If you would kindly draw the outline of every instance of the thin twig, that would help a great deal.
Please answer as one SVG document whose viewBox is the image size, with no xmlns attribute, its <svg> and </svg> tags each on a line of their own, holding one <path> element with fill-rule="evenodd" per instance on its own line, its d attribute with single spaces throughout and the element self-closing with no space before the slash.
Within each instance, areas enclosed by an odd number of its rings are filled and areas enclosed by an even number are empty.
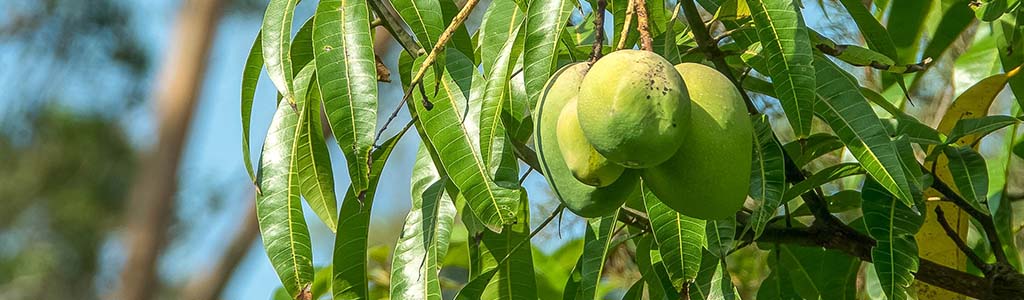
<svg viewBox="0 0 1024 300">
<path fill-rule="evenodd" d="M 410 82 L 401 101 L 391 114 L 378 133 L 373 144 L 377 144 L 382 134 L 411 96 L 416 87 L 420 84 L 427 69 L 436 61 L 437 57 L 451 39 L 455 32 L 465 21 L 474 8 L 479 2 L 479 0 L 469 0 L 454 18 L 451 23 L 442 33 L 437 42 L 431 50 L 420 67 L 418 71 Z M 414 58 L 419 55 L 413 55 Z M 390 23 L 388 27 L 392 27 Z"/>
<path fill-rule="evenodd" d="M 626 42 L 628 35 L 629 30 L 633 19 L 634 11 L 635 0 L 629 0 L 627 7 L 626 14 L 624 20 L 624 24 L 622 29 L 620 33 L 620 37 L 615 50 L 620 50 L 626 47 Z"/>
<path fill-rule="evenodd" d="M 590 58 L 588 62 L 591 66 L 592 65 L 603 56 L 603 48 L 605 37 L 604 27 L 605 13 L 607 5 L 607 0 L 598 0 L 597 5 L 594 11 L 595 17 L 594 21 L 595 29 L 595 40 L 594 40 Z"/>
<path fill-rule="evenodd" d="M 648 12 L 646 6 L 646 0 L 636 0 L 632 1 L 637 18 L 638 24 L 638 30 L 640 34 L 641 48 L 647 51 L 653 51 L 653 40 L 650 32 Z"/>
<path fill-rule="evenodd" d="M 396 39 L 406 52 L 415 57 L 422 55 L 423 49 L 418 45 L 410 34 L 406 32 L 403 26 L 404 23 L 391 6 L 390 1 L 380 0 L 371 0 L 367 2 L 371 8 L 378 17 L 382 24 L 391 35 Z"/>
<path fill-rule="evenodd" d="M 1004 264 L 1009 264 L 1009 260 L 1000 240 L 992 217 L 971 205 L 957 193 L 953 191 L 950 187 L 937 176 L 933 176 L 934 180 L 931 186 L 933 188 L 955 204 L 961 209 L 968 213 L 971 217 L 978 221 L 986 235 L 990 246 L 997 262 Z M 923 167 L 920 167 L 927 172 L 929 171 Z"/>
<path fill-rule="evenodd" d="M 756 115 L 760 113 L 753 104 L 749 96 L 745 91 L 740 83 L 736 81 L 728 65 L 724 59 L 724 55 L 711 38 L 708 30 L 693 0 L 681 0 L 682 9 L 685 17 L 691 28 L 694 38 L 697 43 L 699 48 L 703 49 L 706 56 L 722 74 L 732 81 L 741 94 L 747 107 L 748 113 L 752 115 Z"/>
<path fill-rule="evenodd" d="M 970 261 L 984 273 L 987 273 L 991 270 L 992 266 L 984 262 L 960 237 L 956 231 L 950 225 L 945 217 L 944 213 L 940 206 L 936 206 L 934 210 L 936 214 L 936 219 L 949 237 L 961 252 L 965 254 Z"/>
</svg>

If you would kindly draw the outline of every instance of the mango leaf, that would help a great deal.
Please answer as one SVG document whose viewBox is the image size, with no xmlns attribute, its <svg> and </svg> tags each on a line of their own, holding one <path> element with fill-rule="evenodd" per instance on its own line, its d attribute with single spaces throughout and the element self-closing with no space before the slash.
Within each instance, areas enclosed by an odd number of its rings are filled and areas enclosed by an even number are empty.
<svg viewBox="0 0 1024 300">
<path fill-rule="evenodd" d="M 857 175 L 864 174 L 864 171 L 858 163 L 841 163 L 823 169 L 808 177 L 805 180 L 795 184 L 786 191 L 782 198 L 783 201 L 789 201 L 826 183 L 842 178 Z"/>
<path fill-rule="evenodd" d="M 913 274 L 918 270 L 918 250 L 914 235 L 922 226 L 924 219 L 920 212 L 913 208 L 901 204 L 890 193 L 874 180 L 869 179 L 865 181 L 862 191 L 863 202 L 862 207 L 864 219 L 869 235 L 878 242 L 871 253 L 876 273 L 885 293 L 889 299 L 898 300 L 907 299 L 906 290 L 914 279 Z"/>
<path fill-rule="evenodd" d="M 636 251 L 636 262 L 639 270 L 647 286 L 649 298 L 653 300 L 672 300 L 680 298 L 678 293 L 673 286 L 663 262 L 659 251 L 653 237 L 649 235 L 646 235 L 637 242 Z"/>
<path fill-rule="evenodd" d="M 511 109 L 512 103 L 511 91 L 509 83 L 511 78 L 512 68 L 522 49 L 518 47 L 517 37 L 523 16 L 514 2 L 506 1 L 501 4 L 497 3 L 488 8 L 488 22 L 482 30 L 486 30 L 484 38 L 503 45 L 496 53 L 490 53 L 491 49 L 486 44 L 481 46 L 483 51 L 489 52 L 483 54 L 485 66 L 484 71 L 488 73 L 483 94 L 482 101 L 470 101 L 481 102 L 480 121 L 480 152 L 483 158 L 495 180 L 509 186 L 517 186 L 518 169 L 512 144 L 508 139 L 507 129 L 502 114 Z M 493 10 L 508 11 L 506 16 Z M 486 68 L 488 61 L 491 68 Z"/>
<path fill-rule="evenodd" d="M 506 44 L 515 40 L 525 16 L 525 12 L 519 8 L 517 4 L 513 1 L 497 1 L 488 6 L 485 12 L 478 31 L 477 30 L 479 50 L 483 69 L 486 72 L 495 69 L 495 62 L 501 59 L 500 54 L 507 45 Z M 514 63 L 515 59 L 511 59 L 511 63 Z M 513 54 L 513 58 L 518 57 Z"/>
<path fill-rule="evenodd" d="M 403 135 L 399 134 L 381 143 L 380 147 L 372 153 L 372 164 L 369 185 L 363 197 L 350 186 L 342 203 L 337 226 L 340 229 L 335 237 L 333 259 L 334 272 L 332 286 L 334 299 L 369 299 L 367 275 L 367 238 L 374 197 L 379 180 L 388 158 Z"/>
<path fill-rule="evenodd" d="M 665 205 L 647 187 L 642 187 L 643 198 L 657 244 L 673 284 L 677 291 L 696 278 L 700 263 L 702 250 L 705 244 L 705 221 L 683 215 Z"/>
<path fill-rule="evenodd" d="M 930 57 L 937 60 L 953 43 L 960 35 L 974 20 L 974 15 L 968 4 L 972 0 L 959 0 L 950 5 L 944 13 L 935 30 L 934 34 L 928 42 L 922 57 L 926 58 Z"/>
<path fill-rule="evenodd" d="M 859 259 L 837 252 L 817 247 L 807 247 L 780 245 L 776 248 L 782 261 L 779 265 L 783 271 L 787 273 L 796 291 L 806 299 L 821 299 L 854 300 L 857 294 L 857 276 L 860 266 Z"/>
<path fill-rule="evenodd" d="M 814 90 L 816 76 L 812 64 L 813 54 L 806 27 L 795 2 L 790 0 L 747 0 L 762 47 L 762 54 L 767 61 L 768 74 L 772 78 L 774 89 L 797 138 L 806 137 L 810 132 L 815 103 Z"/>
<path fill-rule="evenodd" d="M 1006 12 L 1008 7 L 1007 0 L 980 0 L 977 5 L 973 5 L 970 7 L 974 8 L 975 12 L 977 18 L 983 21 L 990 22 L 995 20 L 1002 16 Z"/>
<path fill-rule="evenodd" d="M 860 192 L 855 190 L 843 190 L 831 195 L 825 197 L 830 212 L 835 213 L 840 213 L 861 208 L 861 201 L 862 197 Z M 808 207 L 805 205 L 801 205 L 790 213 L 792 217 L 811 216 L 812 214 Z"/>
<path fill-rule="evenodd" d="M 886 133 L 881 122 L 863 96 L 855 79 L 826 58 L 819 55 L 815 59 L 815 67 L 818 73 L 818 94 L 821 99 L 816 106 L 816 110 L 835 132 L 864 168 L 868 174 L 907 205 L 913 205 L 912 192 L 896 149 Z"/>
<path fill-rule="evenodd" d="M 315 83 L 314 68 L 313 64 L 308 64 L 295 76 L 296 96 L 304 112 L 301 116 L 299 124 L 298 149 L 296 153 L 297 171 L 299 178 L 301 194 L 310 207 L 332 232 L 336 231 L 337 217 L 337 205 L 331 161 L 320 119 L 321 102 L 318 87 Z"/>
<path fill-rule="evenodd" d="M 622 300 L 643 300 L 645 282 L 642 277 L 632 284 L 623 296 Z"/>
<path fill-rule="evenodd" d="M 529 204 L 524 197 L 520 209 L 517 222 L 512 225 L 506 225 L 501 233 L 495 233 L 484 230 L 480 244 L 480 257 L 485 270 L 489 271 L 493 268 L 498 270 L 489 282 L 478 299 L 537 299 L 537 285 L 535 275 L 530 241 L 529 210 Z M 524 243 L 514 252 L 509 252 L 520 243 Z M 505 257 L 509 258 L 502 262 Z"/>
<path fill-rule="evenodd" d="M 450 51 L 448 55 L 449 59 L 444 76 L 439 80 L 431 73 L 427 73 L 423 81 L 426 86 L 438 85 L 440 89 L 435 98 L 424 98 L 423 93 L 414 93 L 414 99 L 408 102 L 410 109 L 418 119 L 416 123 L 422 139 L 427 143 L 436 164 L 441 165 L 461 194 L 465 196 L 471 210 L 492 231 L 500 232 L 503 225 L 513 224 L 516 219 L 516 209 L 519 204 L 520 192 L 518 188 L 501 186 L 492 179 L 486 164 L 478 150 L 478 134 L 472 126 L 475 122 L 467 121 L 467 111 L 471 108 L 467 102 L 465 92 L 469 90 L 475 77 L 479 83 L 479 77 L 472 62 L 469 58 L 457 51 Z M 420 57 L 415 64 L 420 64 L 425 57 Z"/>
<path fill-rule="evenodd" d="M 785 168 L 782 150 L 776 141 L 767 115 L 752 116 L 754 128 L 754 142 L 749 195 L 753 198 L 755 204 L 750 219 L 744 231 L 753 229 L 755 240 L 759 237 L 768 221 L 777 214 L 778 207 L 782 204 L 782 196 L 786 187 L 785 178 Z"/>
<path fill-rule="evenodd" d="M 269 76 L 280 94 L 291 104 L 295 104 L 292 93 L 293 67 L 290 55 L 291 30 L 295 6 L 299 0 L 271 0 L 265 12 L 261 30 L 263 56 Z"/>
<path fill-rule="evenodd" d="M 612 232 L 616 223 L 616 217 L 618 209 L 612 215 L 589 219 L 587 225 L 584 235 L 584 246 L 578 267 L 580 274 L 579 287 L 576 292 L 574 299 L 581 300 L 595 299 L 601 279 L 604 266 L 612 240 Z M 566 295 L 568 297 L 568 289 Z"/>
<path fill-rule="evenodd" d="M 1016 117 L 1001 115 L 995 115 L 993 116 L 987 116 L 979 118 L 960 119 L 949 133 L 948 143 L 954 143 L 966 136 L 971 136 L 971 140 L 976 141 L 992 132 L 1011 125 L 1016 125 L 1022 121 Z"/>
<path fill-rule="evenodd" d="M 464 22 L 452 32 L 452 35 L 446 47 L 452 48 L 471 58 L 475 56 L 473 41 Z M 460 5 L 454 0 L 439 0 L 440 5 L 444 22 L 444 26 L 447 27 L 453 23 L 455 17 L 461 10 Z M 459 3 L 463 3 L 461 0 Z"/>
<path fill-rule="evenodd" d="M 844 147 L 843 142 L 837 137 L 828 133 L 817 133 L 808 137 L 802 141 L 794 141 L 786 144 L 782 147 L 790 156 L 798 166 L 803 166 L 812 161 L 824 155 L 840 149 Z"/>
<path fill-rule="evenodd" d="M 696 279 L 689 289 L 689 295 L 691 299 L 724 300 L 740 300 L 739 294 L 732 282 L 731 277 L 726 268 L 725 261 L 706 251 L 701 259 L 699 272 Z"/>
<path fill-rule="evenodd" d="M 920 38 L 925 27 L 925 22 L 933 4 L 938 1 L 930 0 L 892 0 L 891 12 L 899 12 L 899 18 L 889 18 L 886 28 L 888 28 L 890 36 L 897 50 L 899 59 L 912 60 L 916 59 L 920 44 Z"/>
<path fill-rule="evenodd" d="M 854 0 L 841 0 L 841 2 L 847 10 L 855 22 L 870 49 L 877 51 L 892 61 L 894 65 L 888 65 L 891 67 L 898 65 L 902 62 L 899 54 L 894 42 L 887 29 L 869 12 L 867 7 L 862 2 Z M 905 94 L 909 94 L 905 83 L 899 74 L 882 73 L 884 81 L 895 81 Z M 889 69 L 900 69 L 899 67 Z"/>
<path fill-rule="evenodd" d="M 541 94 L 544 86 L 556 66 L 558 38 L 569 18 L 574 1 L 566 0 L 533 0 L 530 4 L 527 13 L 525 24 L 524 73 L 526 80 L 526 88 L 530 102 L 535 103 Z"/>
<path fill-rule="evenodd" d="M 439 40 L 446 26 L 440 0 L 393 0 L 392 3 L 401 17 L 412 30 L 418 41 L 425 51 L 429 52 Z M 433 66 L 435 78 L 441 77 L 443 69 L 446 65 L 446 51 L 439 52 Z"/>
<path fill-rule="evenodd" d="M 252 182 L 258 186 L 258 183 L 252 163 L 250 144 L 250 132 L 252 108 L 256 89 L 263 66 L 262 45 L 261 39 L 262 32 L 257 35 L 246 60 L 242 75 L 241 92 L 241 109 L 242 131 L 242 151 L 244 164 Z"/>
<path fill-rule="evenodd" d="M 987 202 L 989 179 L 985 160 L 980 154 L 969 147 L 946 147 L 942 150 L 949 160 L 948 169 L 958 190 L 964 200 L 979 211 L 988 213 L 988 208 L 982 206 L 982 203 Z"/>
<path fill-rule="evenodd" d="M 370 158 L 374 141 L 377 116 L 377 77 L 370 26 L 369 12 L 364 1 L 325 0 L 318 4 L 313 27 L 313 46 L 320 89 L 330 127 L 346 159 L 353 189 L 359 195 L 369 188 Z"/>
<path fill-rule="evenodd" d="M 735 216 L 720 220 L 711 220 L 707 221 L 705 229 L 706 229 L 707 250 L 714 256 L 724 259 L 734 247 L 734 241 L 736 230 L 736 223 Z"/>
<path fill-rule="evenodd" d="M 294 36 L 291 42 L 289 53 L 292 61 L 292 66 L 304 66 L 315 59 L 313 47 L 312 35 L 314 22 L 314 18 L 312 17 L 303 23 L 299 30 Z M 293 76 L 296 76 L 301 69 L 293 68 Z M 296 83 L 292 84 L 296 85 L 292 87 L 297 90 L 301 87 Z M 306 95 L 300 94 L 296 94 L 295 97 L 300 97 Z"/>
<path fill-rule="evenodd" d="M 1024 48 L 1024 10 L 1018 3 L 1018 7 L 1011 13 L 1005 15 L 993 24 L 993 34 L 1003 70 L 1010 70 L 1024 64 L 1024 51 L 1019 51 Z M 1024 77 L 1012 77 L 1007 81 L 1016 98 L 1019 107 L 1024 107 Z"/>
<path fill-rule="evenodd" d="M 444 185 L 446 180 L 442 180 L 425 147 L 421 145 L 413 168 L 411 195 L 412 202 L 410 211 L 406 217 L 402 232 L 396 245 L 391 270 L 391 285 L 390 294 L 394 299 L 442 299 L 440 283 L 438 276 L 448 247 L 456 212 L 456 208 L 451 198 L 445 191 Z"/>
<path fill-rule="evenodd" d="M 301 204 L 297 157 L 299 146 L 298 136 L 301 129 L 299 125 L 303 112 L 292 107 L 288 101 L 281 101 L 271 123 L 262 152 L 258 174 L 259 190 L 256 206 L 261 235 L 266 252 L 286 291 L 293 298 L 308 289 L 313 280 L 313 273 L 311 243 Z"/>
<path fill-rule="evenodd" d="M 788 273 L 782 269 L 778 262 L 780 259 L 776 253 L 778 252 L 774 252 L 769 257 L 769 265 L 772 270 L 766 278 L 762 282 L 757 294 L 757 299 L 799 300 L 804 300 L 797 292 L 793 285 L 793 281 L 789 278 Z"/>
</svg>

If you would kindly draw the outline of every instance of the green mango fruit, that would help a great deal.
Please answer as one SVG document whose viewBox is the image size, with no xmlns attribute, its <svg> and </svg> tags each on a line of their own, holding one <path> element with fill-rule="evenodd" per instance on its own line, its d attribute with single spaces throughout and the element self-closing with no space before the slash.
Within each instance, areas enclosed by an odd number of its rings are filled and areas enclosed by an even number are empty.
<svg viewBox="0 0 1024 300">
<path fill-rule="evenodd" d="M 714 69 L 700 64 L 685 63 L 674 66 L 686 83 L 686 88 L 693 103 L 691 119 L 685 126 L 690 131 L 685 144 L 665 163 L 642 171 L 643 182 L 664 204 L 685 215 L 706 220 L 716 220 L 734 215 L 742 206 L 749 190 L 751 166 L 753 129 L 741 95 L 729 79 Z"/>
<path fill-rule="evenodd" d="M 584 134 L 597 151 L 612 161 L 629 168 L 643 168 L 652 167 L 669 159 L 683 142 L 687 131 L 684 126 L 690 119 L 690 101 L 683 80 L 668 61 L 653 52 L 634 50 L 621 50 L 609 54 L 596 62 L 584 78 L 580 86 L 578 100 L 578 117 Z"/>
<path fill-rule="evenodd" d="M 566 66 L 557 71 L 547 83 L 534 111 L 536 115 L 534 117 L 535 144 L 541 169 L 553 192 L 570 211 L 582 217 L 600 217 L 610 214 L 620 207 L 626 199 L 639 190 L 639 175 L 637 170 L 627 170 L 613 183 L 605 187 L 596 187 L 585 184 L 575 179 L 567 165 L 558 144 L 557 135 L 557 126 L 562 110 L 576 96 L 580 83 L 587 72 L 587 63 L 574 63 Z"/>
<path fill-rule="evenodd" d="M 605 187 L 615 182 L 624 171 L 623 167 L 610 161 L 595 150 L 587 140 L 580 127 L 577 115 L 577 101 L 574 97 L 565 105 L 560 114 L 557 125 L 556 134 L 559 147 L 566 164 L 576 179 L 585 184 L 598 187 Z"/>
</svg>

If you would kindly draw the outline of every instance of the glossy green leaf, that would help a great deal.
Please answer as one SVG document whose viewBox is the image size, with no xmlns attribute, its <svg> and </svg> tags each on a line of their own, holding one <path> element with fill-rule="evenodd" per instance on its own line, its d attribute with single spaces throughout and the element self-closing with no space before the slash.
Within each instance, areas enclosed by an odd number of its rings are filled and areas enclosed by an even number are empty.
<svg viewBox="0 0 1024 300">
<path fill-rule="evenodd" d="M 270 0 L 265 12 L 261 30 L 262 44 L 262 51 L 268 74 L 278 91 L 289 103 L 294 104 L 293 93 L 292 95 L 293 67 L 290 52 L 291 31 L 295 6 L 299 0 Z"/>
<path fill-rule="evenodd" d="M 514 2 L 507 1 L 502 4 L 497 3 L 488 8 L 487 28 L 482 28 L 485 40 L 503 45 L 497 52 L 491 53 L 492 49 L 486 44 L 482 45 L 484 64 L 484 70 L 487 74 L 482 100 L 470 102 L 481 102 L 480 119 L 480 152 L 484 161 L 495 180 L 506 186 L 516 186 L 519 174 L 512 144 L 508 137 L 506 123 L 502 117 L 511 107 L 512 96 L 509 83 L 514 65 L 522 50 L 517 42 L 519 31 L 523 16 Z"/>
<path fill-rule="evenodd" d="M 370 24 L 370 16 L 365 2 L 359 1 L 325 0 L 318 4 L 313 27 L 313 45 L 320 89 L 330 127 L 346 159 L 353 188 L 357 194 L 363 193 L 369 188 L 370 158 L 375 136 L 377 116 L 377 78 Z"/>
<path fill-rule="evenodd" d="M 1012 13 L 1008 13 L 998 20 L 993 23 L 993 34 L 996 38 L 996 45 L 1003 70 L 1008 72 L 1011 70 L 1024 64 L 1024 51 L 1019 50 L 1024 48 L 1024 8 L 1024 4 L 1018 1 L 1018 6 Z M 1017 101 L 1018 106 L 1024 107 L 1024 77 L 1017 76 L 1009 79 L 1008 84 L 1013 92 Z"/>
<path fill-rule="evenodd" d="M 334 299 L 370 299 L 368 288 L 367 273 L 367 238 L 374 197 L 382 172 L 389 157 L 403 135 L 397 135 L 385 141 L 372 155 L 372 164 L 369 185 L 366 191 L 362 196 L 350 186 L 342 203 L 337 226 L 338 230 L 334 243 L 333 261 L 334 269 L 332 288 Z"/>
<path fill-rule="evenodd" d="M 981 0 L 976 2 L 978 4 L 970 6 L 975 9 L 975 14 L 977 18 L 983 21 L 990 22 L 995 20 L 1002 16 L 1007 10 L 1007 0 Z"/>
<path fill-rule="evenodd" d="M 860 91 L 856 79 L 822 56 L 817 56 L 815 60 L 818 82 L 818 94 L 821 99 L 816 106 L 818 113 L 835 132 L 864 168 L 868 174 L 907 205 L 911 205 L 913 201 L 910 185 L 895 147 L 887 135 L 880 121 Z"/>
<path fill-rule="evenodd" d="M 842 178 L 857 175 L 864 174 L 864 171 L 858 163 L 841 163 L 823 169 L 808 177 L 805 180 L 791 186 L 782 197 L 783 201 L 789 201 L 826 183 Z"/>
<path fill-rule="evenodd" d="M 890 36 L 897 49 L 898 57 L 904 60 L 915 60 L 920 46 L 920 39 L 924 30 L 926 20 L 932 6 L 937 1 L 933 0 L 892 0 L 891 12 L 899 12 L 899 18 L 889 18 L 886 26 L 889 30 Z"/>
<path fill-rule="evenodd" d="M 932 36 L 925 49 L 922 57 L 937 59 L 944 54 L 959 37 L 962 32 L 974 21 L 974 15 L 968 4 L 972 0 L 960 0 L 953 3 L 944 13 L 935 30 L 934 36 Z"/>
<path fill-rule="evenodd" d="M 914 279 L 913 273 L 917 271 L 919 262 L 917 244 L 913 236 L 921 228 L 924 218 L 917 210 L 901 203 L 877 182 L 873 180 L 867 180 L 862 190 L 863 201 L 862 206 L 864 221 L 870 236 L 876 240 L 877 244 L 872 250 L 871 254 L 876 273 L 887 297 L 894 300 L 907 299 L 906 291 Z"/>
<path fill-rule="evenodd" d="M 311 243 L 300 200 L 300 182 L 298 174 L 297 155 L 299 144 L 297 137 L 301 129 L 298 125 L 301 118 L 301 110 L 297 110 L 287 101 L 281 101 L 271 123 L 263 149 L 260 163 L 258 179 L 260 192 L 257 197 L 257 216 L 264 248 L 287 293 L 293 297 L 309 287 L 313 280 L 313 273 Z"/>
<path fill-rule="evenodd" d="M 706 232 L 707 248 L 710 253 L 717 257 L 724 259 L 734 247 L 734 240 L 736 232 L 736 221 L 734 217 L 730 217 L 722 220 L 710 220 L 706 222 Z"/>
<path fill-rule="evenodd" d="M 289 52 L 293 66 L 302 67 L 313 61 L 315 56 L 313 46 L 313 32 L 314 18 L 311 17 L 303 23 L 298 32 L 295 34 L 291 43 Z M 301 71 L 301 68 L 293 68 L 293 76 L 297 76 L 298 72 Z M 297 82 L 293 87 L 296 91 L 301 88 Z M 301 97 L 306 95 L 300 94 L 296 94 L 295 97 Z"/>
<path fill-rule="evenodd" d="M 653 300 L 673 300 L 679 298 L 678 293 L 673 286 L 668 274 L 666 270 L 656 243 L 651 235 L 646 235 L 636 242 L 636 261 L 639 272 L 643 275 L 643 279 L 646 284 L 649 298 Z"/>
<path fill-rule="evenodd" d="M 471 58 L 475 57 L 474 46 L 473 41 L 466 27 L 465 23 L 463 23 L 452 32 L 452 35 L 445 47 L 454 49 Z M 457 0 L 440 0 L 439 3 L 441 8 L 445 29 L 453 23 L 455 17 L 461 10 L 462 4 L 457 4 Z M 465 3 L 460 0 L 458 3 Z"/>
<path fill-rule="evenodd" d="M 677 290 L 695 278 L 699 269 L 702 251 L 706 243 L 705 234 L 705 221 L 683 215 L 665 205 L 645 186 L 642 191 L 645 204 L 655 239 L 673 284 Z"/>
<path fill-rule="evenodd" d="M 841 2 L 854 20 L 869 48 L 876 51 L 889 58 L 894 64 L 898 65 L 902 63 L 899 53 L 888 30 L 870 13 L 863 2 L 854 0 L 841 0 Z M 883 79 L 888 82 L 894 81 L 898 84 L 905 94 L 909 94 L 907 88 L 900 75 L 894 74 L 883 73 Z M 890 70 L 890 72 L 903 73 L 896 70 Z M 890 69 L 906 69 L 900 67 Z"/>
<path fill-rule="evenodd" d="M 816 74 L 812 65 L 813 57 L 811 44 L 809 40 L 806 26 L 794 1 L 788 0 L 747 0 L 753 17 L 759 39 L 763 48 L 762 53 L 767 62 L 768 74 L 772 79 L 774 88 L 794 132 L 798 138 L 806 137 L 810 132 L 815 102 L 814 91 Z"/>
<path fill-rule="evenodd" d="M 447 250 L 456 213 L 456 208 L 451 198 L 445 191 L 444 183 L 426 150 L 421 144 L 413 169 L 411 195 L 412 202 L 410 211 L 406 217 L 402 232 L 396 244 L 391 270 L 391 285 L 390 294 L 393 299 L 441 299 L 441 288 L 438 276 Z"/>
<path fill-rule="evenodd" d="M 574 1 L 566 0 L 532 0 L 528 9 L 525 24 L 524 73 L 526 80 L 526 90 L 531 103 L 535 103 L 541 94 L 544 86 L 548 79 L 555 70 L 557 57 L 558 37 L 563 30 L 569 18 Z"/>
<path fill-rule="evenodd" d="M 785 176 L 785 167 L 782 150 L 776 141 L 770 125 L 770 121 L 766 115 L 752 116 L 754 127 L 754 142 L 749 195 L 753 198 L 755 205 L 752 209 L 751 216 L 744 231 L 753 229 L 755 239 L 760 236 L 769 220 L 777 214 L 778 207 L 782 204 L 782 196 L 786 187 Z"/>
<path fill-rule="evenodd" d="M 584 247 L 580 259 L 579 267 L 580 273 L 580 284 L 574 299 L 581 300 L 595 299 L 601 279 L 610 246 L 612 242 L 612 232 L 616 223 L 616 214 L 619 214 L 617 209 L 613 214 L 604 217 L 588 219 L 586 230 L 584 234 Z"/>
<path fill-rule="evenodd" d="M 948 167 L 959 194 L 972 206 L 982 212 L 988 212 L 988 208 L 981 205 L 987 201 L 989 180 L 988 177 L 988 172 L 984 158 L 980 154 L 969 147 L 946 147 L 942 150 L 949 160 Z"/>
<path fill-rule="evenodd" d="M 537 287 L 529 238 L 530 231 L 528 203 L 524 196 L 518 216 L 517 223 L 510 225 L 505 225 L 501 233 L 484 231 L 480 244 L 480 255 L 484 268 L 489 272 L 491 268 L 498 269 L 479 299 L 538 299 Z M 514 252 L 509 252 L 520 243 L 524 243 Z M 507 255 L 508 259 L 502 262 Z"/>
<path fill-rule="evenodd" d="M 964 137 L 970 136 L 970 140 L 977 141 L 983 137 L 995 131 L 1005 127 L 1018 124 L 1022 121 L 1016 117 L 1001 115 L 994 115 L 977 118 L 967 118 L 958 120 L 956 124 L 950 132 L 947 142 L 951 144 L 956 142 Z"/>
<path fill-rule="evenodd" d="M 437 80 L 432 73 L 427 73 L 424 79 L 425 86 L 434 86 L 436 81 L 440 89 L 436 97 L 424 98 L 423 93 L 414 93 L 414 99 L 408 102 L 412 110 L 418 118 L 417 127 L 422 139 L 428 143 L 436 163 L 440 164 L 458 189 L 466 198 L 473 213 L 493 231 L 501 231 L 502 225 L 513 224 L 516 219 L 516 208 L 519 207 L 520 193 L 518 188 L 499 185 L 491 177 L 489 170 L 478 149 L 478 134 L 475 130 L 472 118 L 467 115 L 468 106 L 466 94 L 474 78 L 479 82 L 480 78 L 471 60 L 457 51 L 449 51 L 448 65 L 441 80 Z M 422 57 L 416 61 L 423 61 Z"/>
<path fill-rule="evenodd" d="M 261 39 L 262 33 L 257 34 L 246 60 L 242 75 L 241 92 L 241 109 L 242 131 L 242 155 L 245 167 L 253 183 L 258 185 L 258 183 L 252 163 L 250 144 L 250 133 L 252 108 L 255 96 L 256 89 L 263 66 L 262 45 Z"/>
<path fill-rule="evenodd" d="M 731 276 L 726 269 L 725 261 L 708 252 L 705 252 L 700 262 L 698 275 L 689 289 L 690 291 L 689 295 L 691 299 L 722 300 L 739 300 L 740 296 L 732 282 Z"/>
<path fill-rule="evenodd" d="M 429 52 L 439 40 L 446 26 L 440 0 L 393 0 L 392 3 L 399 14 L 412 30 L 418 41 L 425 51 Z M 446 64 L 446 51 L 439 52 L 433 66 L 435 77 L 442 77 L 441 73 Z"/>
<path fill-rule="evenodd" d="M 479 36 L 479 49 L 483 70 L 486 72 L 495 69 L 495 63 L 502 59 L 501 54 L 506 51 L 507 44 L 515 40 L 519 31 L 520 26 L 525 18 L 525 12 L 519 8 L 517 4 L 513 1 L 494 1 L 486 10 L 479 29 L 477 33 Z M 516 55 L 512 55 L 511 63 L 514 63 Z"/>
<path fill-rule="evenodd" d="M 307 64 L 297 75 L 294 82 L 296 86 L 295 92 L 301 111 L 299 123 L 298 148 L 296 153 L 297 173 L 300 184 L 301 194 L 310 207 L 331 231 L 336 231 L 337 217 L 337 202 L 335 193 L 332 166 L 320 119 L 321 102 L 318 88 L 314 81 L 314 68 L 313 64 Z"/>
</svg>

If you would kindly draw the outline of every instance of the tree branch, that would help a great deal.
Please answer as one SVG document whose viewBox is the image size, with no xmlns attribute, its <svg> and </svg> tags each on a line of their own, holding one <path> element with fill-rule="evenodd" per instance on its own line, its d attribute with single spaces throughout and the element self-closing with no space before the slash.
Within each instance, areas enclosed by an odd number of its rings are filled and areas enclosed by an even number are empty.
<svg viewBox="0 0 1024 300">
<path fill-rule="evenodd" d="M 934 210 L 936 214 L 936 219 L 945 232 L 961 252 L 965 254 L 970 261 L 984 273 L 988 273 L 992 266 L 986 263 L 962 240 L 957 232 L 950 225 L 945 217 L 944 213 L 940 206 L 936 206 Z"/>
<path fill-rule="evenodd" d="M 1009 261 L 1000 241 L 994 222 L 993 218 L 989 215 L 979 210 L 970 204 L 958 194 L 952 190 L 949 186 L 938 177 L 932 174 L 934 179 L 931 187 L 940 193 L 980 223 L 983 230 L 988 238 L 989 244 L 995 257 L 997 262 L 1008 265 Z M 923 171 L 932 173 L 922 166 Z"/>
<path fill-rule="evenodd" d="M 706 56 L 715 66 L 725 76 L 732 81 L 741 94 L 747 107 L 748 113 L 752 115 L 758 115 L 760 113 L 753 104 L 749 96 L 735 78 L 724 58 L 725 56 L 714 42 L 693 0 L 681 0 L 680 2 L 685 17 L 690 27 L 699 48 L 702 49 Z"/>
<path fill-rule="evenodd" d="M 371 8 L 378 17 L 382 26 L 394 37 L 407 53 L 414 57 L 421 55 L 424 50 L 418 45 L 410 34 L 406 32 L 402 24 L 405 24 L 396 13 L 389 1 L 381 0 L 369 0 L 368 3 Z"/>
<path fill-rule="evenodd" d="M 631 1 L 634 5 L 634 10 L 636 14 L 638 23 L 638 30 L 640 34 L 641 48 L 646 51 L 653 51 L 653 42 L 649 27 L 649 20 L 648 11 L 646 7 L 646 0 L 637 0 Z"/>
<path fill-rule="evenodd" d="M 630 26 L 631 25 L 634 13 L 634 5 L 635 0 L 630 0 L 627 6 L 626 10 L 626 14 L 624 18 L 624 24 L 622 29 L 620 33 L 619 40 L 615 49 L 620 50 L 626 47 L 626 42 Z"/>
<path fill-rule="evenodd" d="M 598 0 L 597 5 L 594 11 L 595 17 L 594 21 L 595 31 L 595 40 L 594 40 L 590 58 L 587 64 L 592 65 L 603 56 L 603 46 L 605 38 L 604 24 L 607 1 L 605 0 Z"/>
</svg>

